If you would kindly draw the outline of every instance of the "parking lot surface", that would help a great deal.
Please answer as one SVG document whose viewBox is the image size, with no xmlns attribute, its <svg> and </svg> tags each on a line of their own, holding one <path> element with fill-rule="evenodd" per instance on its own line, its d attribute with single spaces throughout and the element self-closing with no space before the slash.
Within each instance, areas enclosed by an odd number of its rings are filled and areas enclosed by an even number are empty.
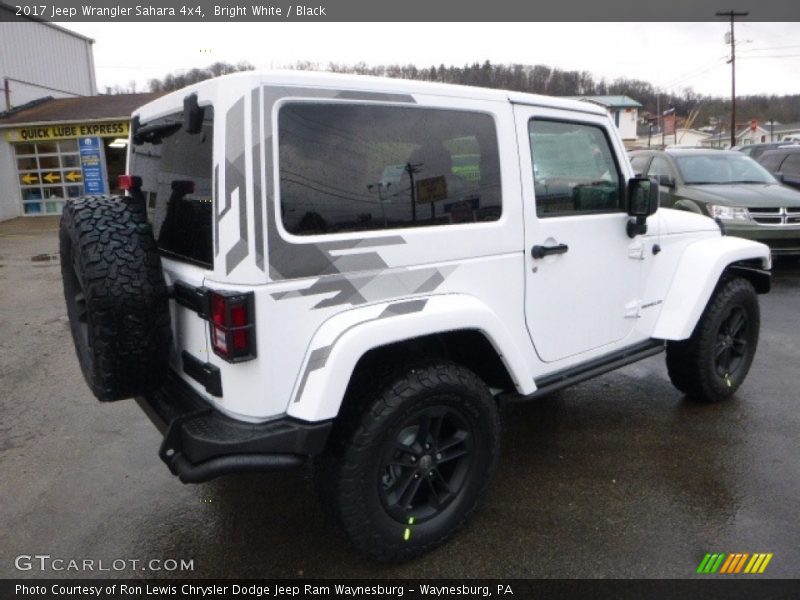
<svg viewBox="0 0 800 600">
<path fill-rule="evenodd" d="M 717 405 L 692 405 L 668 382 L 663 354 L 530 404 L 509 405 L 503 409 L 503 451 L 496 479 L 469 525 L 451 542 L 425 557 L 401 566 L 377 565 L 361 557 L 326 519 L 316 499 L 308 467 L 298 471 L 230 476 L 200 485 L 182 485 L 157 458 L 160 435 L 133 401 L 99 404 L 81 378 L 65 314 L 57 255 L 57 220 L 44 218 L 0 223 L 0 479 L 3 491 L 0 507 L 0 577 L 340 577 L 383 578 L 692 577 L 706 552 L 762 552 L 774 555 L 763 577 L 800 578 L 800 410 L 800 268 L 795 264 L 778 264 L 772 293 L 761 297 L 762 325 L 760 347 L 748 379 L 733 399 Z M 17 570 L 14 557 L 38 553 L 67 560 L 140 561 L 135 568 L 87 571 Z M 151 560 L 192 560 L 192 571 L 141 570 Z"/>
</svg>

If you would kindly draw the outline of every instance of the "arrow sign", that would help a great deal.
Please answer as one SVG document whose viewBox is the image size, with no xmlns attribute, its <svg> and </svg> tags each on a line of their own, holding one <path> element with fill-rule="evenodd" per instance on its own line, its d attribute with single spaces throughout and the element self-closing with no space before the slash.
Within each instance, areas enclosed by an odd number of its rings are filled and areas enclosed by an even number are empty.
<svg viewBox="0 0 800 600">
<path fill-rule="evenodd" d="M 70 172 L 65 175 L 65 178 L 71 182 L 79 181 L 83 178 L 82 177 L 81 173 L 77 172 Z"/>
<path fill-rule="evenodd" d="M 29 185 L 33 183 L 38 183 L 38 176 L 33 174 L 27 173 L 29 174 L 22 175 L 21 180 L 24 184 Z"/>
<path fill-rule="evenodd" d="M 53 183 L 61 180 L 60 176 L 56 173 L 47 173 L 47 174 L 43 176 L 43 180 L 48 182 L 49 183 Z"/>
</svg>

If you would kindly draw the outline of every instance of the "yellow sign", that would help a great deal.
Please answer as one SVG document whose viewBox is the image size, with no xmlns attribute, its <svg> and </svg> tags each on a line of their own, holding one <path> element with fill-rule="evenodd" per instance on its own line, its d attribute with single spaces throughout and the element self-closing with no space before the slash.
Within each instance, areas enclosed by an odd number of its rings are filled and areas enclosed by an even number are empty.
<svg viewBox="0 0 800 600">
<path fill-rule="evenodd" d="M 48 173 L 42 177 L 43 180 L 49 183 L 53 183 L 61 180 L 60 174 L 56 173 Z"/>
<path fill-rule="evenodd" d="M 27 173 L 19 177 L 23 184 L 28 185 L 34 184 L 39 182 L 38 175 L 31 173 Z"/>
<path fill-rule="evenodd" d="M 417 203 L 431 203 L 437 201 L 446 199 L 448 195 L 447 190 L 447 184 L 445 176 L 438 176 L 420 180 L 416 183 Z"/>
<path fill-rule="evenodd" d="M 82 174 L 79 172 L 70 172 L 65 175 L 65 177 L 68 181 L 73 182 L 80 181 L 82 178 Z"/>
<path fill-rule="evenodd" d="M 5 139 L 9 142 L 28 142 L 47 141 L 67 139 L 73 139 L 81 137 L 117 137 L 126 138 L 129 134 L 129 121 L 117 121 L 113 122 L 76 124 L 66 124 L 46 126 L 36 126 L 5 129 Z"/>
</svg>

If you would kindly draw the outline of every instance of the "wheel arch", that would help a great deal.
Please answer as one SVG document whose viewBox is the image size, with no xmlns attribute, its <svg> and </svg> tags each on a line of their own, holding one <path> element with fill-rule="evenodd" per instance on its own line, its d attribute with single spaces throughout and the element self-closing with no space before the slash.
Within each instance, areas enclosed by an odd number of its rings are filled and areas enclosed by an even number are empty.
<svg viewBox="0 0 800 600">
<path fill-rule="evenodd" d="M 394 356 L 447 359 L 462 365 L 476 373 L 490 387 L 514 390 L 521 393 L 531 393 L 535 388 L 532 375 L 522 351 L 497 315 L 475 297 L 457 294 L 450 294 L 379 304 L 356 311 L 347 311 L 328 320 L 317 332 L 312 340 L 294 389 L 287 411 L 290 416 L 311 421 L 336 418 L 354 375 L 373 364 L 375 360 L 391 360 Z"/>
<path fill-rule="evenodd" d="M 759 293 L 766 293 L 770 286 L 770 251 L 766 245 L 741 238 L 725 236 L 698 241 L 688 246 L 681 257 L 652 334 L 654 338 L 669 340 L 683 340 L 690 337 L 708 302 L 720 282 L 737 275 L 748 279 Z"/>
</svg>

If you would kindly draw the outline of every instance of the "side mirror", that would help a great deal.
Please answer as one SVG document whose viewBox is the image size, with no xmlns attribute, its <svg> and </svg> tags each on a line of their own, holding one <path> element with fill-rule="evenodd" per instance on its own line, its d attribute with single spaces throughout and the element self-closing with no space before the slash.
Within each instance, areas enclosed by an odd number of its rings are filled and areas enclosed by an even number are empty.
<svg viewBox="0 0 800 600">
<path fill-rule="evenodd" d="M 627 225 L 627 235 L 632 238 L 647 232 L 646 218 L 655 213 L 659 205 L 659 183 L 654 179 L 643 177 L 634 177 L 628 181 L 626 197 L 626 212 L 631 218 Z"/>
<path fill-rule="evenodd" d="M 669 175 L 663 174 L 658 176 L 658 181 L 659 185 L 665 186 L 671 188 L 675 186 L 674 178 Z"/>
<path fill-rule="evenodd" d="M 779 182 L 784 183 L 785 183 L 785 178 L 784 173 L 780 172 L 776 172 L 775 174 L 774 172 L 774 176 Z"/>
</svg>

